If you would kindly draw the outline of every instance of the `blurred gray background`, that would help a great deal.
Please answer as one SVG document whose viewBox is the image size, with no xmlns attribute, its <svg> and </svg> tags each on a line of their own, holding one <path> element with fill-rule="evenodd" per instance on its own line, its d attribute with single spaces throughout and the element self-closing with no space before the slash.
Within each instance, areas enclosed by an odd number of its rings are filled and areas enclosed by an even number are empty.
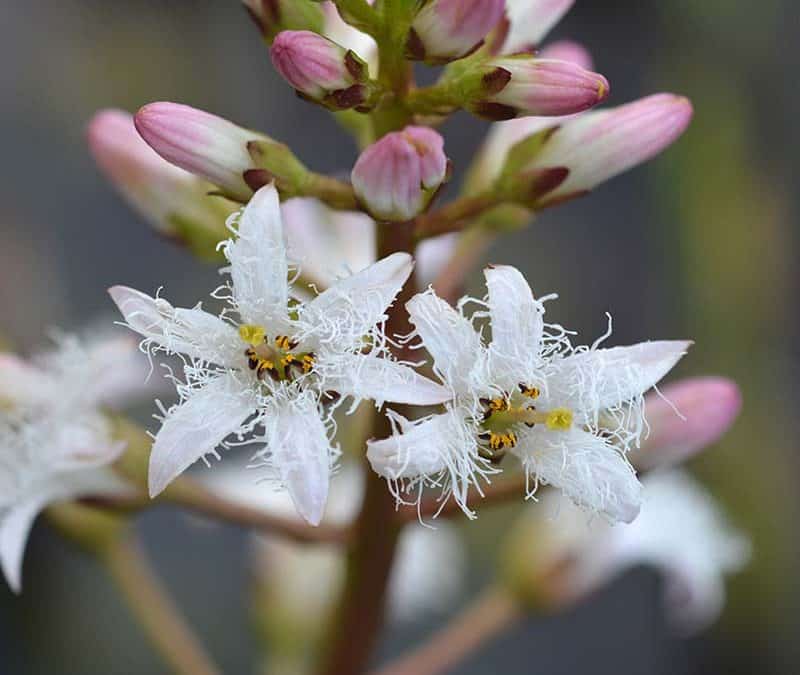
<svg viewBox="0 0 800 675">
<path fill-rule="evenodd" d="M 562 297 L 549 311 L 588 337 L 603 333 L 607 309 L 614 314 L 616 344 L 651 338 L 693 338 L 698 342 L 679 374 L 721 373 L 736 378 L 745 392 L 745 413 L 731 435 L 692 465 L 754 540 L 755 558 L 749 570 L 732 581 L 727 613 L 713 631 L 687 642 L 671 638 L 659 607 L 659 579 L 649 570 L 637 570 L 563 617 L 529 620 L 459 669 L 459 673 L 761 673 L 800 673 L 798 594 L 798 456 L 794 423 L 798 413 L 797 199 L 799 90 L 797 72 L 798 4 L 789 0 L 619 0 L 582 0 L 552 36 L 575 38 L 590 46 L 598 67 L 612 82 L 612 104 L 661 90 L 688 94 L 697 113 L 689 134 L 658 161 L 618 179 L 584 199 L 543 215 L 531 229 L 504 239 L 488 257 L 521 267 L 539 295 L 557 290 Z M 94 167 L 85 145 L 85 124 L 99 107 L 118 107 L 133 111 L 150 100 L 174 100 L 203 108 L 290 143 L 298 155 L 319 171 L 348 172 L 357 152 L 326 112 L 299 101 L 275 74 L 259 36 L 236 0 L 179 0 L 112 2 L 105 0 L 3 0 L 0 19 L 0 333 L 23 352 L 41 347 L 43 327 L 80 328 L 87 320 L 114 316 L 104 288 L 119 282 L 150 292 L 163 284 L 176 304 L 191 303 L 218 283 L 215 271 L 160 240 L 124 205 Z M 100 569 L 42 527 L 36 527 L 27 554 L 24 595 L 15 598 L 0 583 L 0 671 L 2 675 L 164 673 Z M 226 673 L 253 673 L 257 647 L 249 632 L 246 535 L 234 529 L 201 527 L 172 511 L 158 510 L 141 517 L 140 528 L 161 574 Z M 465 527 L 474 558 L 471 575 L 476 589 L 489 573 L 493 549 L 509 513 L 502 510 Z M 445 126 L 448 153 L 462 171 L 478 143 L 486 124 L 460 114 Z M 443 620 L 440 616 L 394 632 L 384 640 L 381 656 L 395 654 Z"/>
</svg>

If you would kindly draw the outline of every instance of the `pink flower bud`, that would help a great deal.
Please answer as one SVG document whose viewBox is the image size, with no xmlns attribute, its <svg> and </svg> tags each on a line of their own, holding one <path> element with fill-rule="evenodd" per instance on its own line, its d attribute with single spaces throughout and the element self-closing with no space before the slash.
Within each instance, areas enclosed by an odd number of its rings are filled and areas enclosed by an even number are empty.
<svg viewBox="0 0 800 675">
<path fill-rule="evenodd" d="M 448 161 L 444 151 L 444 140 L 438 133 L 430 128 L 410 126 L 401 131 L 389 133 L 365 150 L 357 160 L 351 175 L 353 186 L 357 197 L 374 218 L 385 221 L 403 222 L 412 219 L 426 208 L 441 185 L 445 182 L 448 172 Z"/>
<path fill-rule="evenodd" d="M 443 63 L 464 57 L 480 45 L 485 37 L 498 23 L 504 14 L 505 0 L 432 0 L 421 9 L 414 20 L 409 37 L 407 52 L 411 58 L 436 63 Z"/>
<path fill-rule="evenodd" d="M 685 461 L 695 453 L 712 444 L 728 431 L 738 416 L 742 404 L 740 390 L 734 382 L 722 377 L 695 377 L 676 382 L 660 389 L 663 397 L 651 393 L 646 399 L 646 415 L 650 430 L 649 436 L 631 458 L 639 470 L 644 470 L 673 465 Z"/>
<path fill-rule="evenodd" d="M 529 115 L 551 116 L 568 115 L 586 110 L 604 101 L 609 95 L 610 87 L 606 78 L 570 62 L 522 57 L 513 57 L 490 62 L 488 66 L 496 72 L 507 73 L 507 84 L 473 107 L 476 114 L 497 120 Z"/>
<path fill-rule="evenodd" d="M 137 132 L 131 114 L 117 110 L 105 110 L 97 113 L 90 122 L 87 132 L 89 148 L 97 164 L 129 204 L 157 230 L 164 235 L 186 243 L 197 252 L 206 255 L 212 254 L 218 241 L 226 237 L 225 220 L 236 208 L 226 200 L 207 196 L 214 186 L 163 159 L 146 144 Z"/>
<path fill-rule="evenodd" d="M 588 49 L 581 44 L 570 40 L 563 40 L 549 44 L 539 52 L 538 56 L 542 59 L 566 61 L 577 65 L 586 70 L 592 70 L 594 67 L 593 59 Z"/>
<path fill-rule="evenodd" d="M 539 154 L 535 156 L 527 168 L 536 169 L 560 166 L 569 168 L 570 173 L 566 181 L 544 199 L 542 205 L 554 203 L 582 194 L 603 182 L 655 156 L 672 143 L 685 131 L 694 113 L 689 99 L 671 94 L 657 94 L 617 108 L 587 113 L 566 122 L 553 133 Z"/>
<path fill-rule="evenodd" d="M 309 31 L 283 31 L 276 38 L 271 48 L 271 56 L 274 66 L 293 88 L 305 97 L 335 109 L 345 109 L 361 105 L 366 101 L 367 89 L 362 83 L 368 79 L 368 66 L 355 53 L 320 35 Z"/>
<path fill-rule="evenodd" d="M 243 177 L 244 172 L 254 167 L 247 148 L 248 142 L 266 138 L 262 135 L 242 128 L 222 118 L 185 105 L 158 101 L 145 106 L 135 116 L 136 128 L 143 139 L 160 155 L 169 162 L 211 182 L 233 198 L 242 201 L 247 201 L 253 194 Z"/>
</svg>

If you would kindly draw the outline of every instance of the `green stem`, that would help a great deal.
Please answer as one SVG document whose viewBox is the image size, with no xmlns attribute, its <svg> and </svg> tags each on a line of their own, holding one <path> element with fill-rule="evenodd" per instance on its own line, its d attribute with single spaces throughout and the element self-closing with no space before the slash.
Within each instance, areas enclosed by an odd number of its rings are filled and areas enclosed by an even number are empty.
<svg viewBox="0 0 800 675">
<path fill-rule="evenodd" d="M 167 596 L 135 540 L 130 535 L 116 539 L 107 545 L 102 552 L 101 557 L 131 609 L 154 646 L 175 672 L 182 675 L 218 675 L 222 672 L 213 664 L 200 643 L 188 627 L 172 602 Z"/>
<path fill-rule="evenodd" d="M 303 184 L 301 191 L 303 196 L 315 197 L 324 202 L 331 208 L 345 210 L 358 210 L 358 204 L 352 186 L 347 183 L 316 173 L 310 173 Z"/>
<path fill-rule="evenodd" d="M 423 115 L 442 115 L 451 113 L 460 107 L 460 98 L 449 81 L 442 81 L 432 86 L 415 89 L 409 92 L 406 98 L 406 105 L 413 113 Z"/>
<path fill-rule="evenodd" d="M 375 35 L 379 27 L 378 14 L 365 0 L 333 0 L 343 18 L 350 24 L 358 29 L 371 35 Z"/>
</svg>

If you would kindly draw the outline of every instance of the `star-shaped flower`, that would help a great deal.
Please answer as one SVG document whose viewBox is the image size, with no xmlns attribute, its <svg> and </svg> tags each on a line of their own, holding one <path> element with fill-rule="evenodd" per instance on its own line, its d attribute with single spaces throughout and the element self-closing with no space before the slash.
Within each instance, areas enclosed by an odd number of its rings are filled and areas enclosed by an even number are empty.
<svg viewBox="0 0 800 675">
<path fill-rule="evenodd" d="M 433 358 L 435 372 L 453 391 L 454 399 L 445 412 L 414 423 L 395 417 L 400 433 L 369 443 L 368 456 L 375 471 L 391 480 L 397 488 L 408 490 L 426 481 L 443 487 L 469 515 L 468 488 L 493 472 L 493 467 L 508 451 L 518 457 L 531 481 L 531 494 L 541 482 L 560 489 L 578 504 L 616 520 L 631 521 L 638 515 L 641 487 L 624 454 L 637 445 L 644 429 L 643 395 L 675 365 L 691 343 L 680 341 L 647 342 L 627 347 L 601 349 L 597 346 L 572 348 L 565 330 L 544 323 L 544 305 L 534 297 L 524 277 L 513 267 L 499 266 L 486 269 L 488 312 L 477 314 L 490 319 L 492 338 L 488 346 L 470 320 L 429 291 L 414 297 L 406 304 L 416 334 Z"/>
<path fill-rule="evenodd" d="M 123 496 L 136 493 L 110 467 L 124 449 L 125 444 L 112 439 L 111 424 L 100 412 L 100 406 L 118 405 L 141 390 L 145 365 L 137 361 L 138 354 L 132 341 L 115 339 L 84 344 L 73 337 L 61 337 L 59 349 L 30 363 L 10 354 L 0 354 L 0 561 L 5 576 L 12 589 L 19 592 L 21 585 L 22 559 L 29 532 L 37 515 L 51 503 L 89 496 Z"/>
<path fill-rule="evenodd" d="M 181 401 L 166 412 L 152 449 L 149 477 L 150 494 L 155 496 L 199 458 L 216 452 L 229 436 L 263 442 L 256 461 L 273 471 L 288 490 L 300 514 L 311 524 L 319 524 L 326 504 L 330 474 L 337 452 L 330 438 L 332 409 L 341 398 L 372 399 L 379 405 L 386 401 L 423 405 L 444 402 L 450 395 L 446 389 L 423 377 L 407 366 L 390 360 L 381 327 L 386 310 L 411 273 L 414 264 L 407 254 L 397 253 L 379 261 L 351 277 L 342 279 L 308 302 L 301 302 L 293 292 L 277 193 L 271 184 L 258 191 L 242 212 L 232 238 L 223 245 L 231 281 L 217 295 L 229 304 L 219 317 L 204 311 L 199 305 L 191 309 L 175 308 L 162 298 L 154 298 L 122 286 L 109 290 L 130 327 L 144 336 L 146 348 L 184 355 L 186 382 L 177 385 Z"/>
</svg>

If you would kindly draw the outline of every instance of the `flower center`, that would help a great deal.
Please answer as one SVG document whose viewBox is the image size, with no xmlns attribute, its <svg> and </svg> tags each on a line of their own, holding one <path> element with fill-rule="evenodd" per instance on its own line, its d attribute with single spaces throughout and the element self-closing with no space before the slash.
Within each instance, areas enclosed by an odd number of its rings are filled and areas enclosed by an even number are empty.
<svg viewBox="0 0 800 675">
<path fill-rule="evenodd" d="M 250 346 L 244 351 L 250 369 L 255 371 L 259 380 L 268 375 L 275 381 L 292 380 L 297 373 L 306 374 L 312 371 L 315 361 L 315 355 L 311 352 L 297 352 L 297 343 L 286 335 L 278 335 L 271 342 L 262 326 L 249 324 L 239 325 L 239 334 L 242 340 Z"/>
<path fill-rule="evenodd" d="M 567 431 L 572 427 L 574 419 L 573 411 L 565 407 L 560 407 L 549 410 L 539 410 L 533 402 L 541 395 L 538 388 L 520 384 L 519 391 L 510 395 L 481 399 L 484 409 L 484 414 L 480 424 L 482 431 L 478 437 L 484 444 L 478 449 L 482 456 L 493 462 L 499 462 L 507 450 L 517 446 L 518 438 L 514 428 L 523 424 L 528 427 L 533 427 L 537 424 L 544 424 L 549 431 Z"/>
</svg>

